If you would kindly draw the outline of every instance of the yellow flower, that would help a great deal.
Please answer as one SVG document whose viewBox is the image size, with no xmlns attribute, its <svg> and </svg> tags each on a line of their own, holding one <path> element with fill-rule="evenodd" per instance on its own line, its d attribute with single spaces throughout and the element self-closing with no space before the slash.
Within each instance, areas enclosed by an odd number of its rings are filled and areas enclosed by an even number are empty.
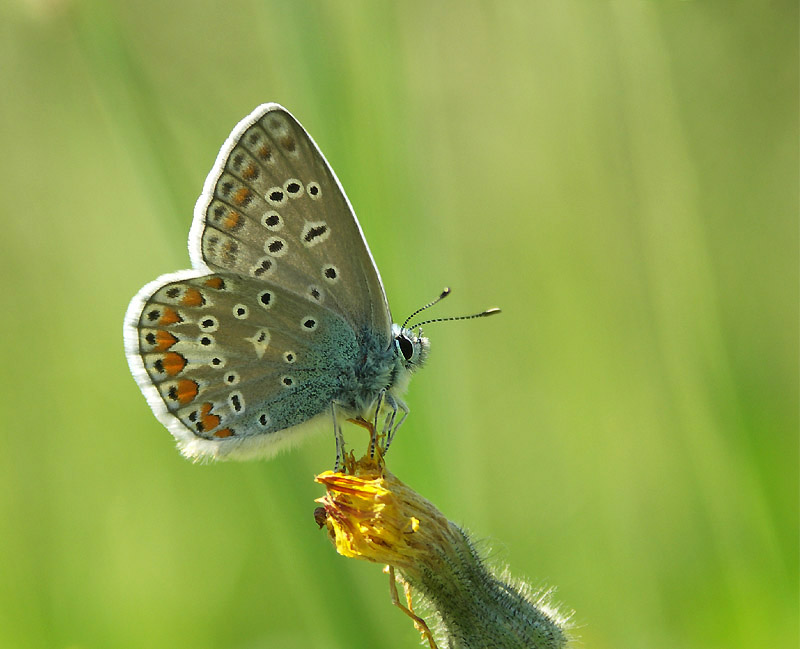
<svg viewBox="0 0 800 649">
<path fill-rule="evenodd" d="M 316 481 L 324 484 L 328 491 L 326 496 L 317 500 L 324 506 L 327 527 L 337 551 L 344 556 L 392 565 L 402 570 L 412 570 L 428 550 L 429 545 L 448 533 L 449 523 L 434 506 L 400 481 L 376 460 L 366 457 L 353 464 L 351 474 L 324 472 L 316 477 Z"/>
</svg>

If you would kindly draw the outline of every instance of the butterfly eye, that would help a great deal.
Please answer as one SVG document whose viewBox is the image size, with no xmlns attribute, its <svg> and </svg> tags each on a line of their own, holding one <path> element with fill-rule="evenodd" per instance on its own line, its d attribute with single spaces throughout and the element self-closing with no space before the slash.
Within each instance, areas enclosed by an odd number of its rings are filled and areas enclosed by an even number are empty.
<svg viewBox="0 0 800 649">
<path fill-rule="evenodd" d="M 405 335 L 401 335 L 396 338 L 396 340 L 399 348 L 402 354 L 406 361 L 411 361 L 414 355 L 414 347 L 412 342 Z"/>
</svg>

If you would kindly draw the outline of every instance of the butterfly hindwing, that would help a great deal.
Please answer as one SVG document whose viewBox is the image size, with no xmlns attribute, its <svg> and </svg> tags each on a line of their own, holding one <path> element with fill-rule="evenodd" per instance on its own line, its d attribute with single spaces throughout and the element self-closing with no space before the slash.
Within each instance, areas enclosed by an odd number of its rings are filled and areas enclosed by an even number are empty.
<svg viewBox="0 0 800 649">
<path fill-rule="evenodd" d="M 242 447 L 267 447 L 267 439 L 323 414 L 327 415 L 330 404 L 341 387 L 340 377 L 355 365 L 359 348 L 352 328 L 343 318 L 309 297 L 301 296 L 269 282 L 256 282 L 237 275 L 222 273 L 198 276 L 192 273 L 167 276 L 143 289 L 141 299 L 129 311 L 129 325 L 136 336 L 128 341 L 128 356 L 137 360 L 134 374 L 159 418 L 171 429 L 184 453 L 191 456 L 220 456 Z M 268 452 L 276 450 L 271 442 Z"/>
<path fill-rule="evenodd" d="M 340 314 L 356 328 L 366 325 L 376 331 L 389 333 L 391 318 L 379 275 L 351 206 L 332 170 L 312 139 L 289 112 L 276 104 L 264 104 L 239 123 L 223 146 L 196 206 L 190 246 L 195 265 L 204 264 L 213 270 L 234 272 L 254 279 L 274 282 L 302 296 L 309 296 Z"/>
</svg>

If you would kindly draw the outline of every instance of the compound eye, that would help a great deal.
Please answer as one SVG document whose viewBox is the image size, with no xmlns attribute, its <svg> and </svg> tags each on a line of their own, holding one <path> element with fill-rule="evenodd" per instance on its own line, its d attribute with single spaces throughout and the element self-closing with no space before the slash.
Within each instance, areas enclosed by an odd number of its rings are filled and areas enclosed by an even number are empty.
<svg viewBox="0 0 800 649">
<path fill-rule="evenodd" d="M 405 336 L 402 335 L 397 337 L 397 342 L 401 352 L 406 361 L 410 361 L 412 359 L 414 352 L 414 348 L 412 342 Z"/>
</svg>

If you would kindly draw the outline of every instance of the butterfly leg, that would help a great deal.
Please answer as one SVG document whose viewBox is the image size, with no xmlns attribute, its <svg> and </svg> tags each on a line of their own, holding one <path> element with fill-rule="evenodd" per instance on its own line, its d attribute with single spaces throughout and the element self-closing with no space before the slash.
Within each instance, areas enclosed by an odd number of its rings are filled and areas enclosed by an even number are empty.
<svg viewBox="0 0 800 649">
<path fill-rule="evenodd" d="M 389 450 L 389 446 L 394 438 L 395 434 L 408 416 L 409 411 L 407 405 L 399 399 L 396 399 L 389 394 L 386 400 L 392 408 L 392 412 L 387 415 L 384 424 L 384 432 L 386 432 L 386 446 L 383 447 L 384 454 Z M 397 418 L 397 413 L 398 409 L 401 413 L 399 421 Z"/>
<path fill-rule="evenodd" d="M 336 456 L 334 468 L 334 473 L 338 472 L 341 467 L 345 466 L 345 456 L 344 441 L 340 424 L 339 423 L 336 411 L 336 404 L 331 402 L 331 412 L 333 421 L 336 450 Z"/>
<path fill-rule="evenodd" d="M 374 457 L 375 449 L 377 444 L 378 424 L 380 411 L 381 411 L 386 394 L 386 390 L 382 389 L 377 396 L 376 401 L 375 411 L 372 429 L 370 432 L 369 455 L 371 458 Z"/>
<path fill-rule="evenodd" d="M 392 410 L 386 414 L 381 432 L 384 437 L 384 440 L 388 440 L 388 433 L 392 430 L 398 409 L 396 400 L 389 394 L 386 398 L 387 403 Z"/>
<path fill-rule="evenodd" d="M 388 433 L 385 446 L 383 450 L 384 454 L 388 451 L 389 447 L 392 442 L 397 431 L 404 422 L 410 411 L 406 404 L 402 400 L 391 398 L 390 394 L 391 403 L 393 410 L 391 414 L 391 421 L 389 422 Z M 396 416 L 398 409 L 402 413 L 398 421 L 395 422 Z"/>
</svg>

